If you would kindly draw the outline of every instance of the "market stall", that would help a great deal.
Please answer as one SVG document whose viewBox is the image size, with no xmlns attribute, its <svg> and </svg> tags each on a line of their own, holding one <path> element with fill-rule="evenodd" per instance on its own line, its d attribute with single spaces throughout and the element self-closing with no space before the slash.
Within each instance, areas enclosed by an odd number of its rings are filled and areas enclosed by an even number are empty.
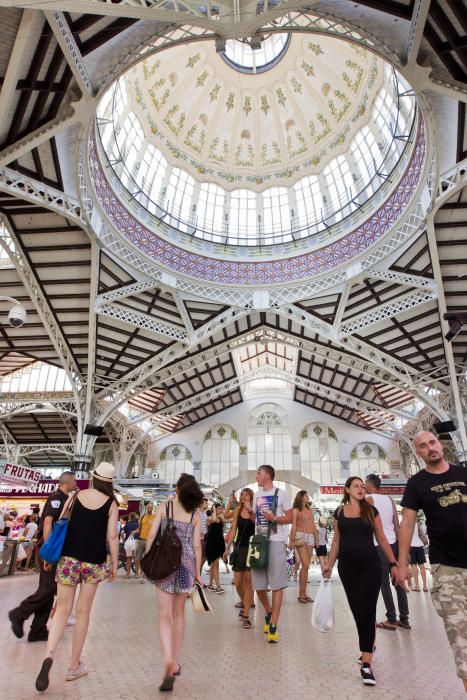
<svg viewBox="0 0 467 700">
<path fill-rule="evenodd" d="M 59 484 L 58 480 L 42 479 L 42 470 L 34 469 L 24 466 L 7 463 L 0 467 L 0 513 L 7 518 L 13 513 L 15 518 L 6 521 L 9 528 L 7 536 L 0 535 L 0 576 L 12 575 L 16 569 L 16 564 L 19 547 L 24 541 L 22 534 L 23 529 L 22 517 L 29 514 L 33 511 L 41 513 L 46 501 L 50 494 L 57 490 Z M 80 489 L 87 488 L 88 480 L 82 480 L 77 482 Z"/>
</svg>

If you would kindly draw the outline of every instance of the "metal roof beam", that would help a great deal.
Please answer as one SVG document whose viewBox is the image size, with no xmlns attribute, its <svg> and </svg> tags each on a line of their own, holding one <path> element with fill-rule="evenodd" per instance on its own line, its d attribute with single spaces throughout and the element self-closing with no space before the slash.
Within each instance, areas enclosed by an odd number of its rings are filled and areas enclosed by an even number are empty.
<svg viewBox="0 0 467 700">
<path fill-rule="evenodd" d="M 22 60 L 25 52 L 37 30 L 37 25 L 38 13 L 26 8 L 23 12 L 15 40 L 1 88 L 0 97 L 0 144 L 7 137 L 9 121 L 8 116 L 14 100 L 18 82 L 21 76 Z"/>
<path fill-rule="evenodd" d="M 424 30 L 430 7 L 431 0 L 415 0 L 409 31 L 409 35 L 403 59 L 403 61 L 409 68 L 416 64 L 418 55 L 423 37 Z"/>
<path fill-rule="evenodd" d="M 461 399 L 452 343 L 447 341 L 445 336 L 449 329 L 448 321 L 444 320 L 444 315 L 447 311 L 447 306 L 444 292 L 442 272 L 438 253 L 434 219 L 434 214 L 432 211 L 427 217 L 426 226 L 426 230 L 431 259 L 434 275 L 439 287 L 440 291 L 438 298 L 438 305 L 444 350 L 449 372 L 450 384 L 458 431 L 460 439 L 460 459 L 464 460 L 467 453 L 467 438 L 464 412 Z"/>
<path fill-rule="evenodd" d="M 96 300 L 95 310 L 96 314 L 112 318 L 137 328 L 155 333 L 157 335 L 167 337 L 185 344 L 189 344 L 189 335 L 187 331 L 179 326 L 162 321 L 148 314 L 113 303 L 101 304 Z"/>
<path fill-rule="evenodd" d="M 365 328 L 376 324 L 384 320 L 405 312 L 415 307 L 432 301 L 437 298 L 437 291 L 434 289 L 425 291 L 421 289 L 415 292 L 410 292 L 392 301 L 382 304 L 371 310 L 360 314 L 341 324 L 339 333 L 342 336 L 350 335 Z"/>
<path fill-rule="evenodd" d="M 13 195 L 19 198 L 50 210 L 58 214 L 63 216 L 82 227 L 85 227 L 85 222 L 81 214 L 81 208 L 78 200 L 61 191 L 40 182 L 32 178 L 22 174 L 8 167 L 0 168 L 0 191 Z"/>
<path fill-rule="evenodd" d="M 76 123 L 81 122 L 82 118 L 76 110 L 69 111 L 63 116 L 57 117 L 24 136 L 17 141 L 1 151 L 0 152 L 0 167 L 3 167 L 33 150 L 70 126 Z"/>
<path fill-rule="evenodd" d="M 398 381 L 411 386 L 414 382 L 414 378 L 417 374 L 416 370 L 386 353 L 350 336 L 340 337 L 338 328 L 326 322 L 316 318 L 309 313 L 292 304 L 276 309 L 277 313 L 285 318 L 295 321 L 307 331 L 315 331 L 324 338 L 353 352 L 361 358 L 388 373 Z"/>
<path fill-rule="evenodd" d="M 398 283 L 405 286 L 418 288 L 424 290 L 429 290 L 436 291 L 437 287 L 436 282 L 430 278 L 394 271 L 390 269 L 382 269 L 376 267 L 365 270 L 363 276 L 375 279 Z"/>
<path fill-rule="evenodd" d="M 22 282 L 51 341 L 70 382 L 77 406 L 79 408 L 79 390 L 83 383 L 80 372 L 73 355 L 47 299 L 27 258 L 23 252 L 16 235 L 2 216 L 0 220 L 0 244 L 7 254 L 14 265 L 17 273 Z M 80 417 L 78 413 L 78 422 Z"/>
<path fill-rule="evenodd" d="M 0 454 L 4 454 L 7 460 L 10 460 L 14 462 L 18 461 L 18 444 L 17 442 L 11 433 L 0 419 L 0 436 L 3 441 L 3 447 L 0 442 Z"/>
<path fill-rule="evenodd" d="M 83 60 L 83 58 L 63 12 L 56 10 L 54 11 L 45 11 L 45 15 L 48 22 L 61 49 L 77 83 L 82 93 L 91 97 L 94 95 L 95 90 Z"/>
</svg>

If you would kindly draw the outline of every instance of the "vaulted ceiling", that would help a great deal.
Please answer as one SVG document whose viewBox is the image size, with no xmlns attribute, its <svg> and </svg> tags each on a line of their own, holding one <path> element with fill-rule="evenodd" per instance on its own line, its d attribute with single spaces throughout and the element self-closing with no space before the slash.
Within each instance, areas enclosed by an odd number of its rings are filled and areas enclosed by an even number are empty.
<svg viewBox="0 0 467 700">
<path fill-rule="evenodd" d="M 233 309 L 223 300 L 216 303 L 155 283 L 142 288 L 140 279 L 101 247 L 88 228 L 80 209 L 76 161 L 83 111 L 95 109 L 94 96 L 125 55 L 169 25 L 217 26 L 219 36 L 236 37 L 235 23 L 227 21 L 226 2 L 217 13 L 190 2 L 184 4 L 185 12 L 173 10 L 171 3 L 88 0 L 0 2 L 0 212 L 6 225 L 3 252 L 13 240 L 13 258 L 0 257 L 0 294 L 17 299 L 27 310 L 27 322 L 16 329 L 6 323 L 7 306 L 0 301 L 0 374 L 5 375 L 39 360 L 69 369 L 95 401 L 126 397 L 134 409 L 153 416 L 157 426 L 174 432 L 243 401 L 243 382 L 234 358 L 235 347 L 245 346 L 250 360 L 277 342 L 297 349 L 297 360 L 292 379 L 296 401 L 365 428 L 384 430 L 397 418 L 397 409 L 429 385 L 449 396 L 448 414 L 453 415 L 452 384 L 465 376 L 467 359 L 467 323 L 449 346 L 443 338 L 448 326 L 441 320 L 444 313 L 467 313 L 467 181 L 464 169 L 456 166 L 467 158 L 466 110 L 467 92 L 467 14 L 464 0 L 371 0 L 338 3 L 337 18 L 385 40 L 406 66 L 415 86 L 423 86 L 439 140 L 441 171 L 448 174 L 435 188 L 440 204 L 432 225 L 390 257 L 384 270 L 363 272 L 338 288 L 300 301 L 288 308 L 264 311 Z M 73 443 L 77 427 L 57 414 L 30 411 L 2 418 L 9 434 L 16 443 Z M 289 8 L 300 9 L 301 2 L 258 4 L 257 28 Z M 95 311 L 95 297 L 130 287 L 135 290 L 120 297 L 120 315 L 111 304 Z M 60 457 L 45 452 L 32 463 L 68 465 L 72 457 L 64 452 Z M 94 423 L 103 408 L 85 415 Z M 334 11 L 318 1 L 312 9 Z"/>
</svg>

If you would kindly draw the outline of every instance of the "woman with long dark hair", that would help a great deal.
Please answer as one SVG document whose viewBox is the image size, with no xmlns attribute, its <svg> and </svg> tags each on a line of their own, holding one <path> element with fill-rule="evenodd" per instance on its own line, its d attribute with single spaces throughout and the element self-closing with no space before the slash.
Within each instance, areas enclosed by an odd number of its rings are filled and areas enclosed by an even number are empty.
<svg viewBox="0 0 467 700">
<path fill-rule="evenodd" d="M 371 666 L 374 648 L 376 629 L 376 607 L 381 584 L 381 567 L 373 539 L 373 534 L 390 563 L 393 576 L 397 575 L 397 567 L 392 550 L 384 534 L 381 519 L 376 508 L 365 499 L 365 484 L 359 477 L 354 476 L 348 478 L 345 484 L 342 503 L 334 514 L 334 536 L 328 562 L 322 573 L 325 578 L 330 578 L 335 561 L 339 559 L 338 572 L 357 626 L 361 656 L 361 675 L 364 685 L 376 685 Z"/>
<path fill-rule="evenodd" d="M 176 494 L 173 500 L 173 517 L 177 533 L 182 545 L 181 566 L 163 580 L 156 581 L 156 590 L 159 634 L 164 658 L 164 676 L 159 691 L 172 691 L 175 679 L 181 672 L 180 653 L 184 636 L 185 620 L 184 614 L 185 604 L 195 580 L 202 586 L 200 573 L 202 556 L 200 530 L 200 517 L 198 509 L 202 502 L 203 494 L 195 478 L 187 474 L 181 474 L 176 486 Z M 164 531 L 166 526 L 166 504 L 162 503 L 158 506 L 146 544 L 146 552 L 148 552 L 160 528 Z"/>
<path fill-rule="evenodd" d="M 252 506 L 254 492 L 249 488 L 244 488 L 240 495 L 240 502 L 235 510 L 232 525 L 226 538 L 226 546 L 223 560 L 227 561 L 228 553 L 233 541 L 234 546 L 232 566 L 234 574 L 234 581 L 238 595 L 243 604 L 239 614 L 245 629 L 251 629 L 251 623 L 248 617 L 253 598 L 253 592 L 250 568 L 247 564 L 248 550 L 250 538 L 255 532 L 254 512 Z"/>
<path fill-rule="evenodd" d="M 314 601 L 307 593 L 308 573 L 312 555 L 313 547 L 317 541 L 317 530 L 314 520 L 309 493 L 305 490 L 300 490 L 296 495 L 293 504 L 293 518 L 292 525 L 289 536 L 289 548 L 296 548 L 300 561 L 301 566 L 299 574 L 299 590 L 298 601 L 301 603 L 310 603 Z"/>
<path fill-rule="evenodd" d="M 117 531 L 118 507 L 113 488 L 114 468 L 111 463 L 101 462 L 92 474 L 91 487 L 80 492 L 75 495 L 66 536 L 60 559 L 57 566 L 57 601 L 47 644 L 47 654 L 36 680 L 36 689 L 41 692 L 47 689 L 49 682 L 49 673 L 52 666 L 56 649 L 61 639 L 73 606 L 77 585 L 81 584 L 76 607 L 76 619 L 73 632 L 71 662 L 66 677 L 66 681 L 73 681 L 87 674 L 88 670 L 81 660 L 81 654 L 87 634 L 91 609 L 99 583 L 107 579 L 111 582 L 116 578 L 118 563 L 118 535 Z M 110 570 L 107 561 L 107 542 L 110 553 Z"/>
<path fill-rule="evenodd" d="M 219 562 L 225 551 L 225 542 L 223 532 L 224 525 L 223 508 L 223 504 L 214 504 L 211 513 L 208 518 L 208 529 L 206 541 L 206 553 L 207 561 L 210 567 L 208 590 L 212 590 L 219 594 L 225 593 L 224 588 L 220 585 L 219 568 Z"/>
</svg>

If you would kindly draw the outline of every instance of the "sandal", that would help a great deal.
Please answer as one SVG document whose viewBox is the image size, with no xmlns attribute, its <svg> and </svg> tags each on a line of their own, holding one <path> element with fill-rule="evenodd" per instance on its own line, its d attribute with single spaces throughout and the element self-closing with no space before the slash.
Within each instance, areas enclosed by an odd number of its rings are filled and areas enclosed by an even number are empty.
<svg viewBox="0 0 467 700">
<path fill-rule="evenodd" d="M 217 594 L 221 594 L 225 593 L 225 590 L 221 587 L 219 587 L 215 589 L 215 591 Z"/>
<path fill-rule="evenodd" d="M 427 588 L 423 588 L 423 592 L 428 592 L 429 589 Z"/>
<path fill-rule="evenodd" d="M 303 604 L 307 604 L 308 602 L 307 598 L 305 597 L 299 597 L 297 598 L 298 602 L 299 602 Z"/>
<path fill-rule="evenodd" d="M 376 626 L 377 628 L 384 629 L 392 631 L 395 631 L 397 628 L 397 624 L 392 624 L 386 621 L 382 621 L 384 622 L 377 623 Z"/>
<path fill-rule="evenodd" d="M 159 691 L 163 692 L 172 691 L 174 685 L 175 679 L 174 675 L 169 675 L 165 676 L 162 682 L 159 687 Z"/>
<path fill-rule="evenodd" d="M 207 586 L 207 590 L 214 591 L 216 591 L 215 585 L 211 584 Z"/>
<path fill-rule="evenodd" d="M 240 601 L 235 604 L 235 608 L 238 608 L 243 609 L 244 605 L 243 607 L 243 603 L 244 602 Z"/>
<path fill-rule="evenodd" d="M 419 587 L 415 587 L 411 589 L 413 590 L 412 591 L 416 592 L 420 592 L 420 588 Z"/>
<path fill-rule="evenodd" d="M 250 621 L 248 617 L 245 617 L 243 620 L 242 627 L 245 629 L 251 629 L 252 627 L 251 621 Z"/>
<path fill-rule="evenodd" d="M 307 595 L 306 597 L 306 601 L 309 603 L 313 603 L 314 602 L 314 598 L 313 600 L 310 596 Z"/>
</svg>

